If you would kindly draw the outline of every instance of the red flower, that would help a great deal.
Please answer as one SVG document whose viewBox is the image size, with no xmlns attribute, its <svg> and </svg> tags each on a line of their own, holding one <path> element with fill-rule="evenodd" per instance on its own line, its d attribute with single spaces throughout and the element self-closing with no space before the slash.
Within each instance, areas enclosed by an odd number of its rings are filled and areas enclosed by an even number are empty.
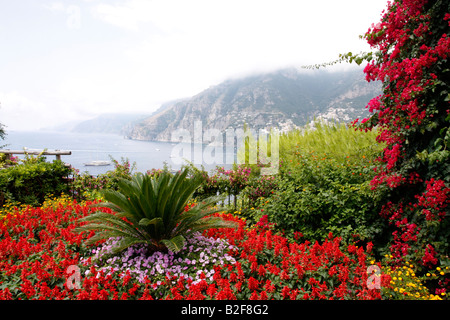
<svg viewBox="0 0 450 320">
<path fill-rule="evenodd" d="M 259 265 L 258 270 L 258 274 L 261 278 L 262 277 L 266 274 L 266 271 L 263 265 Z"/>
<path fill-rule="evenodd" d="M 438 263 L 438 259 L 435 257 L 436 253 L 433 247 L 429 244 L 428 244 L 425 250 L 424 256 L 422 258 L 422 262 L 424 266 L 427 266 L 432 267 L 432 266 L 437 264 Z"/>
<path fill-rule="evenodd" d="M 258 289 L 259 281 L 252 277 L 251 276 L 248 280 L 248 288 L 252 291 L 256 290 Z"/>
<path fill-rule="evenodd" d="M 255 291 L 253 291 L 251 295 L 249 300 L 259 300 L 259 297 L 257 292 Z"/>
<path fill-rule="evenodd" d="M 290 288 L 286 286 L 284 286 L 281 293 L 283 298 L 284 299 L 285 299 L 289 298 L 290 294 Z"/>
<path fill-rule="evenodd" d="M 283 270 L 280 277 L 282 280 L 289 280 L 290 278 L 289 274 L 284 270 Z"/>
<path fill-rule="evenodd" d="M 207 291 L 206 291 L 209 297 L 212 298 L 213 298 L 217 291 L 217 286 L 216 288 L 215 284 L 210 284 L 208 287 Z"/>
<path fill-rule="evenodd" d="M 275 290 L 275 285 L 272 284 L 270 280 L 266 280 L 266 282 L 264 286 L 265 290 L 270 293 L 273 293 Z"/>
<path fill-rule="evenodd" d="M 266 291 L 262 291 L 260 295 L 260 300 L 268 300 L 268 297 Z"/>
</svg>

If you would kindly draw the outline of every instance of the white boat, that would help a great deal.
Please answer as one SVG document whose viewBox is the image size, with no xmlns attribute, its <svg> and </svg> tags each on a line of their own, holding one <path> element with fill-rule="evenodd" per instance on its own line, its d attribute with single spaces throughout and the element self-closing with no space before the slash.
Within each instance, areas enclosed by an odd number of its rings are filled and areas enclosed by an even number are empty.
<svg viewBox="0 0 450 320">
<path fill-rule="evenodd" d="M 91 161 L 91 162 L 84 163 L 85 166 L 107 166 L 111 164 L 112 163 L 108 161 L 96 160 L 95 161 Z"/>
</svg>

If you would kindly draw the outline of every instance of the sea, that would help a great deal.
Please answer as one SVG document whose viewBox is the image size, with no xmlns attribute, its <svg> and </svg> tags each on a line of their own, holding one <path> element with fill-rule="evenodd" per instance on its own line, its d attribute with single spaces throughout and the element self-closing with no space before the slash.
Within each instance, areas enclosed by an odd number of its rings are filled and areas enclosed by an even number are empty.
<svg viewBox="0 0 450 320">
<path fill-rule="evenodd" d="M 232 153 L 230 157 L 235 158 L 235 151 L 224 150 L 223 160 L 213 161 L 204 156 L 207 145 L 186 144 L 166 142 L 145 141 L 131 140 L 115 134 L 81 133 L 67 132 L 31 131 L 8 131 L 4 141 L 0 141 L 0 145 L 6 145 L 1 149 L 20 150 L 62 150 L 71 151 L 71 155 L 62 155 L 61 160 L 82 172 L 86 172 L 95 176 L 114 169 L 111 158 L 120 161 L 127 158 L 131 164 L 135 163 L 136 167 L 135 172 L 146 172 L 147 170 L 163 168 L 165 164 L 173 171 L 180 169 L 182 165 L 191 162 L 198 168 L 202 167 L 209 172 L 220 166 L 230 168 L 232 164 L 226 162 L 226 152 Z M 93 161 L 108 161 L 112 164 L 105 166 L 89 166 L 85 164 Z M 55 155 L 46 155 L 48 162 L 55 159 Z M 22 155 L 15 155 L 22 159 Z"/>
</svg>

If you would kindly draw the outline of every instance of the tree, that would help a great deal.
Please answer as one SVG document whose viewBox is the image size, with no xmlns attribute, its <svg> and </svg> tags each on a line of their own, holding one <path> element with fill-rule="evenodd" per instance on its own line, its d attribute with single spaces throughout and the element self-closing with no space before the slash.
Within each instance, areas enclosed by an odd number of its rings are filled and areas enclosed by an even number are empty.
<svg viewBox="0 0 450 320">
<path fill-rule="evenodd" d="M 0 139 L 3 140 L 4 140 L 6 136 L 6 132 L 4 130 L 4 125 L 0 123 Z M 7 145 L 0 145 L 0 149 L 4 148 Z"/>
<path fill-rule="evenodd" d="M 5 139 L 6 134 L 5 130 L 5 126 L 1 123 L 0 124 L 0 139 L 3 140 Z M 6 146 L 2 145 L 4 146 L 0 145 L 0 149 L 2 149 L 2 148 Z M 1 101 L 0 103 L 1 105 Z"/>
<path fill-rule="evenodd" d="M 4 125 L 0 123 L 0 139 L 4 140 L 6 134 L 4 130 Z"/>
<path fill-rule="evenodd" d="M 0 139 L 3 140 L 5 139 L 6 133 L 4 130 L 4 126 L 1 122 L 0 124 Z M 5 146 L 0 146 L 0 148 L 2 148 Z"/>
</svg>

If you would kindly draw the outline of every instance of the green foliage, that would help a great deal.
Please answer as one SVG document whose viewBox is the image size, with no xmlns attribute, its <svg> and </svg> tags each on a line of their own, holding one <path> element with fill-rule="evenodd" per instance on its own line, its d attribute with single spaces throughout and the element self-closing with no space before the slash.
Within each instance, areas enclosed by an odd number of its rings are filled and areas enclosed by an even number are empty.
<svg viewBox="0 0 450 320">
<path fill-rule="evenodd" d="M 115 168 L 103 174 L 97 176 L 93 176 L 86 172 L 80 174 L 78 170 L 73 170 L 73 180 L 71 186 L 71 194 L 77 201 L 88 200 L 101 199 L 101 190 L 108 189 L 117 190 L 117 184 L 120 179 L 130 179 L 135 168 L 135 162 L 132 166 L 127 158 L 121 158 L 121 161 L 116 160 L 111 157 L 111 159 L 114 164 Z"/>
<path fill-rule="evenodd" d="M 379 215 L 383 193 L 371 190 L 370 182 L 374 175 L 374 165 L 373 160 L 382 150 L 382 146 L 375 141 L 375 133 L 357 131 L 342 124 L 327 125 L 319 124 L 313 129 L 308 128 L 303 131 L 293 131 L 280 136 L 280 170 L 278 176 L 260 185 L 261 194 L 257 201 L 252 198 L 251 206 L 257 209 L 245 212 L 253 221 L 257 221 L 266 214 L 270 222 L 276 223 L 277 228 L 283 230 L 292 236 L 294 232 L 309 240 L 324 240 L 331 231 L 336 236 L 342 237 L 345 242 L 351 243 L 359 241 L 373 241 L 377 248 L 381 248 L 384 237 L 385 223 Z M 266 191 L 265 184 L 274 188 Z"/>
<path fill-rule="evenodd" d="M 15 165 L 17 164 L 19 160 L 18 157 L 15 157 L 13 156 L 8 159 L 6 154 L 1 153 L 0 156 L 0 168 L 2 168 Z"/>
<path fill-rule="evenodd" d="M 244 193 L 248 200 L 250 204 L 254 204 L 257 200 L 261 198 L 265 198 L 269 196 L 273 193 L 277 186 L 277 178 L 273 175 L 268 176 L 259 176 L 253 179 L 249 180 L 244 191 Z"/>
<path fill-rule="evenodd" d="M 398 264 L 408 261 L 418 265 L 423 271 L 434 268 L 438 263 L 448 264 L 450 249 L 450 223 L 448 218 L 450 213 L 450 153 L 448 149 L 450 137 L 450 111 L 449 107 L 450 65 L 450 24 L 449 1 L 433 1 L 395 0 L 389 2 L 379 22 L 373 24 L 363 37 L 371 47 L 374 53 L 362 53 L 355 55 L 351 52 L 340 55 L 339 60 L 321 66 L 331 65 L 340 62 L 354 62 L 358 64 L 367 61 L 364 71 L 367 81 L 381 81 L 383 90 L 382 94 L 372 99 L 367 106 L 372 116 L 361 121 L 359 128 L 369 130 L 376 128 L 378 132 L 377 141 L 385 143 L 386 147 L 379 158 L 377 171 L 371 183 L 380 192 L 388 190 L 381 214 L 389 223 L 391 228 L 390 251 L 394 259 L 389 263 Z M 440 283 L 444 291 L 448 289 L 448 281 Z"/>
<path fill-rule="evenodd" d="M 378 24 L 373 24 L 364 37 L 376 53 L 364 69 L 367 81 L 382 81 L 383 94 L 370 101 L 368 106 L 372 116 L 361 123 L 360 127 L 367 129 L 378 128 L 380 133 L 376 140 L 385 142 L 386 146 L 380 159 L 377 174 L 371 183 L 379 189 L 389 189 L 389 196 L 385 200 L 385 205 L 381 213 L 391 225 L 393 229 L 390 249 L 396 264 L 408 260 L 426 269 L 435 267 L 439 260 L 449 262 L 450 244 L 450 223 L 448 218 L 450 213 L 450 153 L 448 149 L 450 134 L 449 96 L 450 46 L 449 1 L 396 1 L 390 3 Z"/>
<path fill-rule="evenodd" d="M 56 196 L 65 193 L 69 193 L 69 185 L 66 178 L 69 176 L 71 170 L 60 160 L 56 160 L 50 163 L 45 161 L 45 157 L 40 156 L 36 157 L 32 156 L 26 156 L 22 163 L 17 165 L 0 170 L 0 192 L 3 201 L 7 200 L 20 202 L 25 204 L 36 205 L 41 204 L 45 199 L 46 195 L 52 194 Z"/>
<path fill-rule="evenodd" d="M 312 152 L 316 154 L 324 154 L 338 161 L 343 161 L 360 162 L 361 159 L 372 158 L 379 155 L 383 148 L 382 144 L 377 143 L 376 138 L 377 133 L 375 130 L 362 133 L 349 127 L 345 124 L 341 123 L 326 124 L 319 121 L 314 124 L 314 126 L 306 127 L 302 130 L 293 130 L 283 134 L 280 138 L 280 154 L 289 160 L 297 151 L 306 152 Z"/>
<path fill-rule="evenodd" d="M 4 140 L 6 136 L 6 133 L 4 129 L 4 125 L 0 123 L 0 140 Z M 0 149 L 6 146 L 4 145 L 0 145 Z"/>
<path fill-rule="evenodd" d="M 378 213 L 380 206 L 380 200 L 379 195 L 373 192 L 370 187 L 371 167 L 339 162 L 323 155 L 318 157 L 313 154 L 299 154 L 295 164 L 285 164 L 281 169 L 281 176 L 277 184 L 278 188 L 262 208 L 264 213 L 269 215 L 269 220 L 276 223 L 278 227 L 288 232 L 301 232 L 307 240 L 322 240 L 331 232 L 336 236 L 341 236 L 347 243 L 356 240 L 371 241 L 382 232 L 382 220 Z"/>
<path fill-rule="evenodd" d="M 112 190 L 104 190 L 103 195 L 108 203 L 100 203 L 99 206 L 110 208 L 114 213 L 99 212 L 84 218 L 79 222 L 90 222 L 77 230 L 82 231 L 97 230 L 96 235 L 89 239 L 89 243 L 94 243 L 99 240 L 114 237 L 122 237 L 119 243 L 114 249 L 115 254 L 137 243 L 144 243 L 152 250 L 162 251 L 168 249 L 176 253 L 183 248 L 186 241 L 186 236 L 194 232 L 212 228 L 231 227 L 235 225 L 224 221 L 218 217 L 206 217 L 221 210 L 213 207 L 218 198 L 212 197 L 204 200 L 193 207 L 185 209 L 194 192 L 205 179 L 199 174 L 187 178 L 188 168 L 173 175 L 169 171 L 164 171 L 154 176 L 146 175 L 139 173 L 133 176 L 131 180 L 119 179 L 118 186 L 118 191 Z"/>
</svg>

